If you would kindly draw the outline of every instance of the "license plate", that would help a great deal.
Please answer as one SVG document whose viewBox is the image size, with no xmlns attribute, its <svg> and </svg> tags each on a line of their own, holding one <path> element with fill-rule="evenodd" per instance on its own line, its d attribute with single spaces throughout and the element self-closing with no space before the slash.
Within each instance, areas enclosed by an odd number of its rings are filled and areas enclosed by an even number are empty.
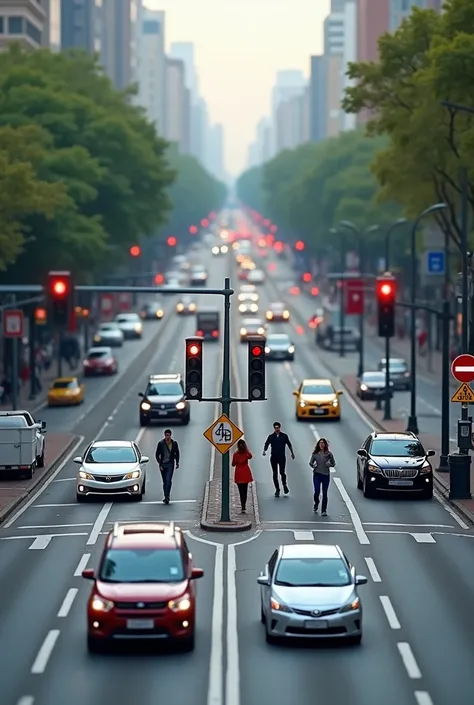
<svg viewBox="0 0 474 705">
<path fill-rule="evenodd" d="M 163 416 L 167 416 L 168 411 L 158 411 L 158 415 Z"/>
<path fill-rule="evenodd" d="M 306 620 L 305 623 L 305 628 L 311 630 L 326 630 L 328 627 L 328 623 L 327 621 L 317 620 Z"/>
<path fill-rule="evenodd" d="M 313 409 L 312 412 L 312 414 L 317 415 L 323 415 L 327 412 L 326 411 L 325 409 Z"/>
<path fill-rule="evenodd" d="M 127 621 L 127 629 L 141 629 L 145 630 L 154 628 L 154 620 L 140 619 L 131 619 Z"/>
<path fill-rule="evenodd" d="M 411 480 L 390 480 L 388 484 L 391 486 L 411 486 L 413 485 L 413 481 Z"/>
</svg>

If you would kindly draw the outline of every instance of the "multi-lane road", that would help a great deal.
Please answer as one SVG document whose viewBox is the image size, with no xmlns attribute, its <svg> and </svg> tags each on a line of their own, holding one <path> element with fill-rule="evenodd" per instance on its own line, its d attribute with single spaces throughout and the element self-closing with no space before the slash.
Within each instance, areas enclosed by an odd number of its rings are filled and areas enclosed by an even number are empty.
<svg viewBox="0 0 474 705">
<path fill-rule="evenodd" d="M 310 336 L 297 334 L 292 323 L 283 327 L 293 333 L 296 345 L 295 362 L 267 364 L 267 402 L 242 405 L 238 417 L 254 457 L 252 467 L 257 484 L 260 526 L 242 535 L 204 534 L 198 527 L 204 484 L 209 478 L 210 446 L 201 435 L 216 415 L 212 404 L 193 404 L 190 426 L 173 428 L 183 456 L 175 477 L 171 504 L 163 507 L 161 489 L 154 463 L 150 463 L 146 501 L 75 504 L 74 480 L 76 468 L 69 460 L 36 497 L 0 529 L 0 702 L 4 705 L 101 705 L 106 703 L 150 705 L 158 700 L 169 705 L 258 705 L 262 703 L 312 705 L 320 701 L 332 705 L 472 705 L 474 699 L 472 676 L 474 629 L 471 600 L 474 577 L 474 532 L 438 501 L 365 500 L 355 484 L 355 452 L 371 429 L 368 422 L 351 400 L 343 396 L 341 423 L 309 424 L 294 421 L 295 402 L 292 392 L 301 378 L 328 375 Z M 197 645 L 193 653 L 127 651 L 119 654 L 89 655 L 86 648 L 85 607 L 90 585 L 79 576 L 83 568 L 96 566 L 105 536 L 116 520 L 175 519 L 187 533 L 196 564 L 206 572 L 198 587 Z M 267 645 L 260 620 L 259 590 L 256 580 L 277 544 L 313 541 L 339 544 L 369 584 L 361 588 L 365 613 L 364 638 L 360 647 L 320 645 Z M 104 380 L 102 390 L 86 407 L 68 412 L 68 422 L 58 427 L 85 436 L 81 447 L 94 438 L 137 439 L 144 454 L 152 457 L 163 428 L 138 426 L 138 397 L 148 373 L 182 371 L 183 338 L 194 333 L 194 319 L 175 319 L 166 324 L 149 363 L 138 359 L 144 344 L 137 343 L 137 356 L 120 380 Z M 296 461 L 289 461 L 290 496 L 275 499 L 268 458 L 261 455 L 263 444 L 276 419 L 290 435 L 296 452 Z M 307 460 L 319 435 L 328 437 L 337 462 L 332 478 L 327 519 L 312 513 L 311 473 Z M 237 343 L 238 315 L 233 312 L 233 361 L 240 395 L 246 384 L 246 347 Z M 214 396 L 220 347 L 209 343 L 205 348 L 206 394 Z M 223 261 L 210 264 L 210 286 L 222 285 Z M 268 285 L 261 287 L 262 311 L 276 297 Z M 63 422 L 45 410 L 41 415 L 51 427 Z M 167 312 L 174 309 L 174 300 L 170 296 Z M 108 383 L 111 392 L 101 398 Z"/>
</svg>

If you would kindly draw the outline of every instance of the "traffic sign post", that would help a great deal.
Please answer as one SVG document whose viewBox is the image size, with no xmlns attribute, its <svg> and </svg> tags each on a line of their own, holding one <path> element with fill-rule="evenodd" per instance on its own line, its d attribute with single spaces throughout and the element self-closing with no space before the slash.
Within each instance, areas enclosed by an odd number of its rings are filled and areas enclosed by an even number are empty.
<svg viewBox="0 0 474 705">
<path fill-rule="evenodd" d="M 458 389 L 456 393 L 452 397 L 451 401 L 457 403 L 469 404 L 474 402 L 474 392 L 472 389 L 467 383 L 463 383 Z"/>
<path fill-rule="evenodd" d="M 474 380 L 474 356 L 469 354 L 463 354 L 456 357 L 452 363 L 451 370 L 454 378 L 462 384 L 452 398 L 452 402 L 461 403 L 461 417 L 457 423 L 458 431 L 457 435 L 458 453 L 449 455 L 448 462 L 450 474 L 450 499 L 461 499 L 470 498 L 470 469 L 471 459 L 469 453 L 471 446 L 470 440 L 472 432 L 472 421 L 468 413 L 468 404 L 474 402 L 474 392 L 468 384 Z"/>
<path fill-rule="evenodd" d="M 223 455 L 228 452 L 233 445 L 243 436 L 243 431 L 236 426 L 226 414 L 222 414 L 202 435 Z"/>
<path fill-rule="evenodd" d="M 427 273 L 430 275 L 444 275 L 445 271 L 445 253 L 442 249 L 441 251 L 429 251 L 426 253 L 427 257 Z"/>
<path fill-rule="evenodd" d="M 14 338 L 18 339 L 23 337 L 24 323 L 23 318 L 23 314 L 22 310 L 10 309 L 3 312 L 3 335 L 7 338 Z"/>
<path fill-rule="evenodd" d="M 462 354 L 457 356 L 452 363 L 451 368 L 452 374 L 457 381 L 468 384 L 474 380 L 474 356 L 469 354 Z"/>
</svg>

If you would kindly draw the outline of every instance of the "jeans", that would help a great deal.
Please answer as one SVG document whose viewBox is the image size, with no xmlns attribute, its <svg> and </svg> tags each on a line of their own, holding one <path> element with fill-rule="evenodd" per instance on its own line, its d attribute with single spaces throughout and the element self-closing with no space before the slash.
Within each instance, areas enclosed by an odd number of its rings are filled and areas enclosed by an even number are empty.
<svg viewBox="0 0 474 705">
<path fill-rule="evenodd" d="M 315 472 L 313 474 L 314 500 L 315 507 L 319 506 L 320 491 L 322 487 L 322 512 L 325 512 L 327 510 L 328 498 L 328 489 L 330 481 L 330 474 L 323 474 Z"/>
<path fill-rule="evenodd" d="M 166 464 L 162 466 L 161 472 L 163 484 L 163 491 L 165 499 L 169 499 L 171 491 L 172 485 L 172 480 L 174 472 L 174 464 Z"/>
<path fill-rule="evenodd" d="M 242 509 L 245 509 L 246 507 L 248 492 L 248 483 L 237 483 L 237 486 L 239 493 Z"/>
<path fill-rule="evenodd" d="M 282 476 L 281 477 L 281 481 L 284 487 L 287 485 L 287 479 L 285 471 L 286 465 L 286 457 L 270 456 L 270 462 L 273 473 L 273 480 L 275 488 L 277 491 L 280 489 L 278 475 Z"/>
</svg>

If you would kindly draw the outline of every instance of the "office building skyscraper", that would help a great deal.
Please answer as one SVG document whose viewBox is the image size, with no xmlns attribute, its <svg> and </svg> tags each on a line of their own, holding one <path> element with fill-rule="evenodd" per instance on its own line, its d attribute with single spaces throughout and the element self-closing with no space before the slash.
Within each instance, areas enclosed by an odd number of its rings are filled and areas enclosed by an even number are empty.
<svg viewBox="0 0 474 705">
<path fill-rule="evenodd" d="M 100 48 L 97 44 L 98 2 L 97 0 L 66 0 L 61 0 L 60 16 L 61 38 L 61 49 L 83 49 L 92 54 Z"/>
<path fill-rule="evenodd" d="M 0 50 L 6 48 L 11 42 L 19 42 L 25 47 L 34 49 L 49 44 L 49 0 L 8 0 L 0 0 Z"/>
</svg>

